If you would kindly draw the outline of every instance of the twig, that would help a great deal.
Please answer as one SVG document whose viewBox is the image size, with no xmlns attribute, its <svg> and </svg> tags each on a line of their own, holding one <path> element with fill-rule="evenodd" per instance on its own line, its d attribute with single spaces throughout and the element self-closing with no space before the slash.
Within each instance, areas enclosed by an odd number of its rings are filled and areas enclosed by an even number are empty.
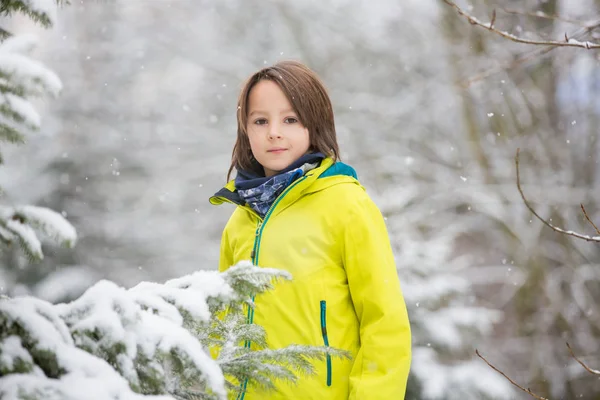
<svg viewBox="0 0 600 400">
<path fill-rule="evenodd" d="M 506 14 L 520 15 L 534 17 L 538 18 L 555 20 L 564 22 L 569 23 L 583 27 L 591 26 L 591 23 L 586 23 L 582 21 L 574 19 L 567 18 L 556 14 L 548 14 L 540 11 L 532 12 L 528 12 L 511 9 L 503 8 L 502 9 Z"/>
<path fill-rule="evenodd" d="M 475 17 L 469 14 L 463 10 L 451 0 L 442 0 L 447 4 L 455 9 L 459 14 L 467 19 L 471 24 L 479 26 L 489 30 L 507 39 L 520 43 L 535 45 L 573 47 L 578 47 L 590 50 L 591 49 L 600 49 L 600 44 L 593 43 L 588 41 L 584 42 L 581 42 L 575 39 L 569 39 L 565 41 L 558 41 L 532 40 L 523 38 L 504 31 L 499 30 L 493 27 L 493 23 L 486 24 L 482 22 Z"/>
<path fill-rule="evenodd" d="M 482 359 L 486 364 L 506 378 L 509 382 L 526 393 L 539 400 L 548 400 L 548 399 L 540 396 L 532 392 L 529 388 L 525 388 L 520 385 L 514 381 L 503 372 L 493 365 L 479 353 L 479 352 L 476 348 L 476 353 L 478 357 Z"/>
<path fill-rule="evenodd" d="M 599 229 L 589 217 L 583 205 L 584 204 L 581 204 L 581 208 L 583 212 L 583 213 L 587 220 L 594 228 L 599 235 L 600 235 L 600 231 Z"/>
<path fill-rule="evenodd" d="M 517 149 L 515 160 L 516 167 L 517 181 L 517 186 L 521 196 L 526 206 L 533 214 L 537 218 L 547 226 L 557 232 L 574 237 L 588 241 L 595 242 L 600 242 L 600 236 L 592 237 L 587 235 L 583 235 L 573 231 L 568 231 L 561 228 L 555 226 L 541 217 L 533 208 L 529 203 L 526 198 L 521 187 L 520 179 L 519 162 L 519 153 L 520 149 Z"/>
<path fill-rule="evenodd" d="M 459 84 L 463 87 L 467 88 L 472 84 L 479 81 L 484 79 L 498 72 L 511 70 L 529 61 L 553 51 L 557 47 L 547 47 L 545 48 L 539 48 L 532 52 L 527 53 L 517 58 L 513 61 L 500 66 L 493 67 L 488 69 L 481 73 L 468 79 L 460 81 Z"/>
<path fill-rule="evenodd" d="M 547 47 L 539 48 L 520 55 L 513 61 L 505 63 L 502 65 L 493 67 L 469 79 L 459 82 L 460 85 L 464 87 L 468 87 L 472 84 L 488 77 L 498 72 L 511 70 L 535 58 L 543 56 L 558 48 L 554 46 L 549 46 Z M 577 40 L 593 30 L 600 27 L 600 20 L 596 20 L 592 25 L 580 28 L 576 31 L 572 33 L 571 38 Z"/>
<path fill-rule="evenodd" d="M 590 367 L 589 367 L 578 358 L 574 353 L 571 347 L 568 342 L 566 344 L 572 357 L 581 365 L 582 365 L 584 369 L 585 369 L 592 374 L 596 375 L 600 375 L 600 370 L 591 369 Z"/>
</svg>

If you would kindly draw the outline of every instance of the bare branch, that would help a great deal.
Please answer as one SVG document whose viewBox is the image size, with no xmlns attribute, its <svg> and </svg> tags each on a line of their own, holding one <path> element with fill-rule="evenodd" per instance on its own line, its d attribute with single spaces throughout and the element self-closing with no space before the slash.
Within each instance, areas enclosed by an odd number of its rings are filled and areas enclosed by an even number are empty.
<svg viewBox="0 0 600 400">
<path fill-rule="evenodd" d="M 547 47 L 543 48 L 538 48 L 534 51 L 524 54 L 518 57 L 513 61 L 500 66 L 496 66 L 468 79 L 460 81 L 459 84 L 463 87 L 467 88 L 472 84 L 479 81 L 484 79 L 498 72 L 503 71 L 507 71 L 515 68 L 529 61 L 542 56 L 554 50 L 557 47 Z"/>
<path fill-rule="evenodd" d="M 581 204 L 581 208 L 583 212 L 583 213 L 587 220 L 594 228 L 599 235 L 600 235 L 600 231 L 599 229 L 589 217 L 583 205 L 584 204 Z"/>
<path fill-rule="evenodd" d="M 580 26 L 585 28 L 592 25 L 594 23 L 584 22 L 579 20 L 563 17 L 559 15 L 555 14 L 548 14 L 541 11 L 532 12 L 528 12 L 511 9 L 504 8 L 502 9 L 505 13 L 509 14 L 527 16 L 538 18 L 554 20 L 565 22 Z"/>
<path fill-rule="evenodd" d="M 510 383 L 524 392 L 539 400 L 549 400 L 534 393 L 528 388 L 527 389 L 523 387 L 514 381 L 503 372 L 493 365 L 479 353 L 479 352 L 476 348 L 476 353 L 478 357 L 482 359 L 486 364 L 506 378 Z"/>
<path fill-rule="evenodd" d="M 515 160 L 516 167 L 517 181 L 517 186 L 521 196 L 526 206 L 533 214 L 537 218 L 547 226 L 557 232 L 574 237 L 588 241 L 595 242 L 600 242 L 600 236 L 593 237 L 585 235 L 583 235 L 573 231 L 568 231 L 553 225 L 540 216 L 533 208 L 529 203 L 526 198 L 521 187 L 520 179 L 519 162 L 519 153 L 520 149 L 517 149 Z"/>
<path fill-rule="evenodd" d="M 475 83 L 501 71 L 509 71 L 522 65 L 529 61 L 545 55 L 558 48 L 553 46 L 549 46 L 547 47 L 538 47 L 533 50 L 520 55 L 512 61 L 490 68 L 483 72 L 471 78 L 459 82 L 460 85 L 466 88 Z M 580 28 L 571 34 L 571 38 L 579 40 L 585 35 L 600 27 L 600 20 L 596 20 L 590 25 Z"/>
<path fill-rule="evenodd" d="M 590 50 L 591 49 L 600 49 L 600 44 L 593 43 L 588 41 L 582 42 L 575 39 L 569 39 L 567 42 L 559 41 L 531 40 L 519 37 L 508 32 L 499 30 L 493 27 L 493 23 L 486 24 L 463 10 L 451 0 L 442 0 L 447 4 L 455 9 L 460 15 L 464 17 L 473 25 L 479 26 L 489 30 L 505 38 L 515 42 L 534 45 L 551 46 L 556 47 L 560 46 L 567 47 L 578 47 Z"/>
<path fill-rule="evenodd" d="M 591 369 L 576 356 L 573 351 L 571 347 L 568 342 L 566 344 L 572 357 L 581 365 L 582 365 L 584 369 L 585 369 L 592 374 L 600 376 L 600 370 Z"/>
</svg>

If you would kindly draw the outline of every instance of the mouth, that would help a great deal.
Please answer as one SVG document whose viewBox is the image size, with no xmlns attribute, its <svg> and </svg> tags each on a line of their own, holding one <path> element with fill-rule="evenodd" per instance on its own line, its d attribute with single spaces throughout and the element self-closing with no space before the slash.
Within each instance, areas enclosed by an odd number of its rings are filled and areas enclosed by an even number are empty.
<svg viewBox="0 0 600 400">
<path fill-rule="evenodd" d="M 283 152 L 287 150 L 288 149 L 282 148 L 273 148 L 275 149 L 270 149 L 266 152 L 278 154 Z"/>
</svg>

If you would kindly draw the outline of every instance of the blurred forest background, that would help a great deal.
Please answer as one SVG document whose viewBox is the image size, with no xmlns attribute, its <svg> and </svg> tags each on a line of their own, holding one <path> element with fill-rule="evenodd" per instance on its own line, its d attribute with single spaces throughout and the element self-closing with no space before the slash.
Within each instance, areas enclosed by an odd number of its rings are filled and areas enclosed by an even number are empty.
<svg viewBox="0 0 600 400">
<path fill-rule="evenodd" d="M 14 34 L 33 32 L 41 38 L 34 56 L 60 75 L 65 89 L 57 100 L 39 102 L 43 128 L 24 145 L 3 148 L 5 163 L 0 170 L 1 202 L 46 206 L 63 213 L 77 230 L 80 238 L 74 250 L 45 246 L 45 261 L 33 264 L 18 251 L 0 253 L 0 295 L 31 294 L 56 303 L 73 299 L 102 277 L 128 287 L 142 280 L 162 281 L 203 269 L 216 269 L 221 232 L 232 208 L 211 206 L 207 199 L 224 184 L 236 130 L 236 99 L 244 79 L 255 70 L 285 58 L 304 61 L 322 77 L 332 96 L 343 160 L 356 168 L 360 179 L 386 217 L 413 328 L 414 356 L 408 399 L 530 399 L 474 355 L 476 348 L 498 367 L 537 394 L 555 399 L 600 399 L 600 381 L 570 357 L 565 342 L 590 366 L 600 367 L 600 245 L 557 234 L 532 216 L 517 192 L 514 160 L 516 149 L 521 148 L 521 176 L 524 191 L 537 211 L 555 224 L 584 233 L 594 233 L 579 209 L 582 202 L 592 220 L 600 224 L 600 176 L 598 135 L 600 128 L 600 51 L 577 48 L 552 48 L 514 43 L 470 24 L 441 0 L 317 1 L 199 0 L 87 0 L 59 8 L 56 26 L 46 32 L 23 18 L 8 21 Z M 600 41 L 600 0 L 476 0 L 456 3 L 487 23 L 496 8 L 495 27 L 528 38 L 563 40 L 565 33 L 580 40 Z"/>
</svg>

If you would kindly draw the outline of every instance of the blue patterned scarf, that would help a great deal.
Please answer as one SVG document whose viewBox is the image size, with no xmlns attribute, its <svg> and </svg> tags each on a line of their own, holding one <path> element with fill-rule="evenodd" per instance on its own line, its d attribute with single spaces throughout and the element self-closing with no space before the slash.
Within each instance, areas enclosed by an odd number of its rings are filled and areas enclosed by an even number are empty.
<svg viewBox="0 0 600 400">
<path fill-rule="evenodd" d="M 253 173 L 243 171 L 239 171 L 235 181 L 235 185 L 240 198 L 254 210 L 263 218 L 266 214 L 276 199 L 292 182 L 301 177 L 308 171 L 317 167 L 325 156 L 321 153 L 312 153 L 304 156 L 276 175 L 270 177 L 258 176 Z"/>
</svg>

